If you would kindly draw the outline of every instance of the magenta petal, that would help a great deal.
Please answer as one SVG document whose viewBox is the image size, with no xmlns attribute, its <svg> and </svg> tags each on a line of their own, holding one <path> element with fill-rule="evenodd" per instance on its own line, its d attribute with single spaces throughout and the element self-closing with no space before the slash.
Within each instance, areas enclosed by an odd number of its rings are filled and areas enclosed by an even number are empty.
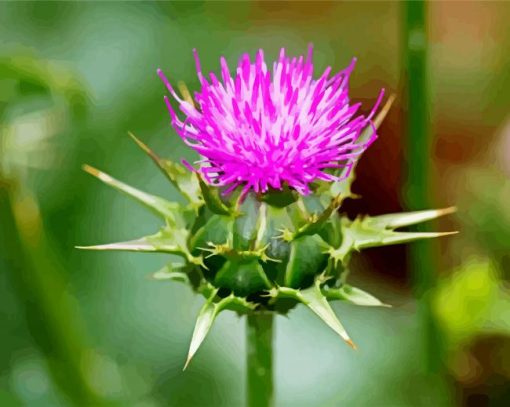
<svg viewBox="0 0 510 407">
<path fill-rule="evenodd" d="M 181 121 L 165 96 L 165 101 L 171 117 L 171 124 L 187 144 L 205 158 L 197 163 L 207 182 L 228 187 L 223 192 L 227 194 L 239 186 L 244 197 L 250 190 L 263 193 L 270 188 L 281 189 L 285 184 L 303 194 L 310 193 L 310 183 L 316 180 L 335 182 L 340 177 L 323 172 L 328 168 L 347 168 L 343 175 L 350 171 L 359 155 L 377 138 L 376 130 L 371 121 L 383 98 L 384 90 L 380 94 L 368 116 L 356 115 L 360 104 L 350 104 L 348 92 L 348 81 L 356 62 L 355 57 L 347 68 L 332 76 L 330 66 L 317 78 L 313 77 L 314 68 L 312 60 L 313 46 L 309 45 L 307 56 L 288 58 L 283 47 L 278 58 L 268 70 L 262 49 L 257 52 L 253 62 L 248 54 L 242 55 L 234 75 L 230 71 L 224 57 L 220 58 L 221 81 L 214 73 L 209 74 L 210 84 L 204 77 L 197 52 L 193 50 L 201 90 L 195 93 L 196 108 L 178 96 L 163 73 L 158 69 L 158 74 L 171 95 L 176 100 L 185 119 Z M 369 125 L 374 130 L 368 140 L 359 143 L 358 138 Z M 191 172 L 196 170 L 186 162 L 186 166 Z"/>
</svg>

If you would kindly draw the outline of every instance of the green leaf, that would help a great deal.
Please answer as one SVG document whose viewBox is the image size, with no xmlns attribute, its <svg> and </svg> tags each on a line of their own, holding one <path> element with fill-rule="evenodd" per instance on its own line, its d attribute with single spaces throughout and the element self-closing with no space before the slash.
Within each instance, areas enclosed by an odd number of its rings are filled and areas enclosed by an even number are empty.
<svg viewBox="0 0 510 407">
<path fill-rule="evenodd" d="M 223 299 L 219 299 L 216 297 L 218 290 L 214 290 L 210 295 L 201 309 L 197 318 L 186 362 L 183 370 L 185 370 L 203 342 L 210 330 L 216 318 L 220 312 L 226 309 L 229 309 L 237 311 L 251 311 L 255 309 L 256 305 L 248 302 L 246 299 L 231 295 Z"/>
<path fill-rule="evenodd" d="M 324 288 L 322 292 L 328 300 L 340 300 L 352 303 L 353 304 L 363 306 L 376 306 L 391 307 L 388 305 L 383 303 L 378 299 L 372 295 L 358 288 L 345 284 L 338 288 Z"/>
<path fill-rule="evenodd" d="M 196 259 L 190 254 L 186 246 L 186 240 L 189 232 L 185 229 L 175 229 L 166 227 L 156 234 L 129 241 L 108 244 L 89 246 L 76 246 L 80 249 L 110 251 L 123 251 L 146 252 L 156 252 L 169 253 L 181 255 L 189 261 L 194 263 Z"/>
<path fill-rule="evenodd" d="M 368 217 L 366 221 L 371 227 L 377 228 L 394 229 L 406 226 L 408 226 L 435 219 L 448 214 L 454 213 L 457 209 L 454 207 L 447 208 L 434 210 L 429 210 L 410 212 L 388 214 L 372 217 Z"/>
<path fill-rule="evenodd" d="M 285 207 L 288 217 L 291 221 L 290 225 L 292 229 L 297 230 L 308 222 L 310 218 L 310 214 L 308 212 L 305 204 L 301 196 L 296 202 Z"/>
<path fill-rule="evenodd" d="M 273 296 L 282 297 L 293 298 L 304 304 L 318 316 L 350 346 L 356 350 L 356 347 L 347 332 L 334 313 L 326 298 L 321 292 L 319 280 L 316 280 L 314 284 L 311 287 L 304 290 L 298 290 L 286 287 L 279 287 Z"/>
<path fill-rule="evenodd" d="M 151 210 L 157 215 L 169 221 L 174 224 L 181 223 L 182 225 L 182 209 L 180 205 L 176 203 L 167 201 L 162 198 L 148 194 L 117 180 L 109 175 L 94 168 L 88 165 L 84 165 L 83 168 L 86 172 L 94 176 L 106 184 L 122 192 L 145 206 Z"/>
<path fill-rule="evenodd" d="M 294 190 L 288 187 L 288 185 L 283 185 L 281 190 L 277 190 L 271 189 L 267 192 L 261 195 L 260 199 L 264 202 L 271 206 L 281 208 L 285 207 L 293 203 L 297 200 L 300 195 Z"/>
<path fill-rule="evenodd" d="M 397 244 L 406 243 L 418 240 L 435 238 L 453 235 L 459 232 L 399 232 L 389 231 L 385 233 L 376 231 L 371 234 L 367 234 L 365 230 L 362 234 L 355 236 L 355 248 L 360 249 L 390 245 Z"/>
<path fill-rule="evenodd" d="M 199 173 L 196 173 L 196 177 L 198 181 L 200 188 L 202 192 L 203 198 L 208 208 L 213 212 L 217 214 L 224 215 L 228 215 L 232 214 L 232 212 L 221 199 L 220 194 L 220 189 L 217 187 L 211 186 L 205 183 L 205 182 Z"/>
<path fill-rule="evenodd" d="M 383 223 L 376 225 L 372 222 L 372 218 L 366 218 L 362 219 L 358 218 L 352 222 L 344 222 L 342 226 L 344 239 L 341 246 L 336 251 L 347 253 L 351 250 L 358 250 L 371 247 L 375 247 L 410 242 L 417 240 L 433 238 L 456 234 L 458 232 L 398 232 L 387 229 Z"/>
<path fill-rule="evenodd" d="M 342 217 L 335 213 L 335 216 L 331 216 L 329 220 L 318 233 L 320 237 L 330 245 L 334 247 L 338 247 L 341 244 L 343 236 L 342 235 Z"/>
<path fill-rule="evenodd" d="M 325 269 L 321 275 L 324 282 L 325 281 L 332 280 L 343 284 L 346 280 L 350 273 L 350 269 L 348 267 L 348 261 L 341 261 L 337 259 L 330 255 L 328 259 L 327 265 Z"/>
<path fill-rule="evenodd" d="M 254 194 L 248 194 L 241 205 L 239 207 L 239 212 L 240 212 L 234 221 L 233 236 L 233 246 L 235 250 L 248 250 L 252 245 L 256 239 L 258 230 L 257 225 L 261 206 L 261 202 L 257 200 Z"/>
<path fill-rule="evenodd" d="M 197 208 L 203 205 L 203 201 L 201 197 L 200 187 L 198 181 L 191 171 L 178 164 L 168 160 L 163 159 L 158 156 L 144 143 L 131 133 L 128 133 L 135 142 L 154 162 L 163 173 L 171 182 L 194 207 Z"/>
<path fill-rule="evenodd" d="M 309 288 L 301 291 L 299 297 L 301 298 L 301 302 L 306 305 L 317 315 L 349 345 L 354 348 L 356 347 L 350 338 L 347 332 L 334 313 L 326 298 L 322 294 L 318 282 Z"/>
<path fill-rule="evenodd" d="M 211 216 L 207 222 L 200 228 L 198 230 L 192 238 L 190 242 L 190 248 L 193 252 L 200 248 L 207 247 L 210 243 L 216 245 L 224 244 L 228 242 L 232 241 L 232 232 L 233 218 L 216 214 Z"/>
<path fill-rule="evenodd" d="M 282 229 L 287 229 L 292 228 L 292 222 L 288 215 L 287 208 L 282 208 L 271 206 L 263 202 L 260 209 L 259 221 L 257 226 L 258 232 L 255 244 L 256 247 L 266 247 L 265 254 L 272 259 L 278 260 L 278 262 L 264 262 L 262 266 L 266 274 L 271 280 L 283 283 L 287 261 L 290 253 L 290 246 L 288 242 L 278 237 L 282 234 Z"/>
<path fill-rule="evenodd" d="M 355 178 L 354 170 L 350 171 L 350 175 L 344 178 L 339 181 L 330 182 L 322 181 L 318 182 L 318 186 L 316 192 L 320 199 L 320 201 L 324 207 L 328 206 L 330 201 L 336 197 L 341 197 L 343 200 L 347 198 L 356 198 L 359 196 L 351 192 L 353 191 L 351 189 Z"/>
<path fill-rule="evenodd" d="M 166 265 L 158 271 L 152 274 L 152 278 L 156 280 L 169 280 L 181 282 L 186 284 L 190 283 L 189 278 L 187 274 L 184 270 L 186 266 L 181 263 L 171 263 Z"/>
<path fill-rule="evenodd" d="M 210 296 L 202 307 L 198 315 L 192 336 L 187 358 L 183 370 L 187 368 L 191 360 L 209 332 L 215 319 L 221 310 L 219 309 L 218 304 L 213 301 L 217 293 L 217 289 Z"/>
<path fill-rule="evenodd" d="M 294 234 L 294 239 L 302 236 L 315 234 L 319 232 L 330 218 L 334 214 L 341 204 L 343 199 L 341 195 L 338 195 L 330 201 L 328 206 L 318 215 L 314 215 L 310 218 L 308 223 L 299 228 Z"/>
<path fill-rule="evenodd" d="M 227 288 L 233 291 L 237 296 L 244 296 L 269 289 L 273 286 L 268 279 L 262 267 L 256 259 L 249 261 L 241 261 L 234 259 L 229 259 L 218 272 L 215 278 L 215 285 L 219 287 Z"/>
<path fill-rule="evenodd" d="M 279 208 L 268 205 L 264 205 L 261 209 L 261 214 L 258 227 L 259 231 L 256 241 L 258 245 L 263 246 L 269 245 L 266 252 L 269 257 L 285 261 L 288 255 L 290 247 L 289 248 L 289 243 L 278 237 L 282 234 L 282 230 L 292 230 L 293 225 L 286 208 Z"/>
<path fill-rule="evenodd" d="M 220 305 L 222 310 L 229 310 L 234 311 L 240 313 L 244 313 L 253 311 L 259 306 L 255 303 L 250 302 L 245 298 L 237 296 L 233 294 L 227 297 L 222 300 Z"/>
<path fill-rule="evenodd" d="M 310 285 L 313 282 L 314 276 L 321 272 L 324 267 L 327 257 L 323 252 L 327 246 L 325 242 L 316 234 L 311 236 L 304 236 L 293 240 L 290 244 L 290 255 L 285 274 L 285 285 L 293 288 L 297 288 Z"/>
<path fill-rule="evenodd" d="M 325 206 L 322 200 L 320 194 L 309 194 L 311 195 L 302 196 L 298 199 L 297 204 L 301 206 L 302 210 L 306 213 L 313 215 L 317 215 L 323 212 L 331 200 L 329 198 Z M 330 185 L 328 183 L 328 188 Z"/>
</svg>

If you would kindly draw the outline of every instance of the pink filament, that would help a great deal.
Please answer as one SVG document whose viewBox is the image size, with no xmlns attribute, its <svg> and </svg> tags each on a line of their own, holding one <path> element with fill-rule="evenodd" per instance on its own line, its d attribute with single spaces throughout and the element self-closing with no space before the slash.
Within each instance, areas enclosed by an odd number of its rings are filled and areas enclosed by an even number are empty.
<svg viewBox="0 0 510 407">
<path fill-rule="evenodd" d="M 377 137 L 376 130 L 371 121 L 384 96 L 382 91 L 368 116 L 356 115 L 359 104 L 351 105 L 348 93 L 348 81 L 356 60 L 342 71 L 330 77 L 331 67 L 327 68 L 318 79 L 313 79 L 312 46 L 310 46 L 306 58 L 302 57 L 289 59 L 282 48 L 278 59 L 273 63 L 272 71 L 268 70 L 262 50 L 258 51 L 254 63 L 246 53 L 241 57 L 234 76 L 230 72 L 225 59 L 221 58 L 221 82 L 212 72 L 210 84 L 202 73 L 197 52 L 193 50 L 201 90 L 195 94 L 196 107 L 181 99 L 159 69 L 158 74 L 186 117 L 184 121 L 180 120 L 167 98 L 165 100 L 170 113 L 172 126 L 188 145 L 197 151 L 204 159 L 200 161 L 200 170 L 207 181 L 220 186 L 228 186 L 228 192 L 242 185 L 244 195 L 252 189 L 256 192 L 267 192 L 269 188 L 281 189 L 285 183 L 302 194 L 308 194 L 310 190 L 309 184 L 316 180 L 337 181 L 341 179 L 324 171 L 329 168 L 351 168 L 359 156 Z M 363 130 L 369 128 L 372 132 L 367 139 L 361 142 L 359 138 Z"/>
</svg>

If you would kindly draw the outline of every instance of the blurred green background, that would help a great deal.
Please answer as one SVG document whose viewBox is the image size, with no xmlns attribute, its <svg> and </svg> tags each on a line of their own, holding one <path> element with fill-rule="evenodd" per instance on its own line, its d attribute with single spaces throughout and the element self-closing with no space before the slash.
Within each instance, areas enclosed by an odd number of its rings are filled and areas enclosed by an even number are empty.
<svg viewBox="0 0 510 407">
<path fill-rule="evenodd" d="M 405 208 L 407 171 L 410 164 L 406 152 L 414 134 L 407 130 L 404 3 L 396 2 L 212 2 L 106 3 L 0 3 L 0 406 L 57 406 L 80 405 L 165 406 L 241 406 L 244 399 L 244 321 L 224 312 L 186 373 L 182 369 L 196 314 L 203 301 L 182 285 L 152 281 L 149 276 L 169 259 L 165 255 L 78 252 L 73 246 L 129 239 L 152 232 L 159 223 L 136 205 L 80 171 L 86 162 L 148 191 L 177 200 L 177 194 L 127 136 L 129 130 L 171 159 L 194 158 L 171 128 L 162 97 L 165 91 L 155 72 L 162 67 L 172 81 L 184 80 L 192 91 L 198 87 L 191 50 L 197 47 L 205 71 L 218 70 L 220 54 L 233 66 L 240 54 L 263 48 L 271 59 L 285 46 L 291 54 L 303 54 L 309 41 L 315 43 L 315 62 L 319 70 L 329 65 L 339 71 L 356 55 L 359 61 L 351 80 L 351 95 L 369 110 L 381 86 L 398 97 L 380 132 L 380 138 L 362 159 L 354 189 L 364 197 L 344 208 L 351 214 L 396 211 Z M 505 406 L 510 404 L 510 118 L 510 5 L 505 2 L 430 2 L 428 6 L 430 129 L 429 177 L 431 185 L 429 200 L 433 207 L 458 206 L 458 214 L 433 225 L 438 230 L 460 230 L 460 234 L 433 244 L 434 258 L 422 260 L 434 266 L 435 281 L 425 294 L 412 289 L 417 278 L 409 264 L 409 247 L 376 248 L 359 256 L 351 279 L 394 307 L 390 309 L 361 309 L 339 303 L 334 306 L 361 350 L 353 352 L 306 310 L 298 307 L 289 318 L 276 318 L 276 406 Z M 431 308 L 436 348 L 424 345 L 428 338 L 419 308 L 422 302 Z"/>
</svg>

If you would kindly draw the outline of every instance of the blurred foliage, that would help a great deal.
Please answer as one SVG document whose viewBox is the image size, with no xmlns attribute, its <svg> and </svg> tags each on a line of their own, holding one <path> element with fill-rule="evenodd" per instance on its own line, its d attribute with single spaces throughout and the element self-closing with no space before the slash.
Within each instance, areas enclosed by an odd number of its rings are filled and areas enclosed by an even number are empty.
<svg viewBox="0 0 510 407">
<path fill-rule="evenodd" d="M 461 268 L 455 271 L 441 282 L 435 294 L 434 308 L 439 322 L 443 329 L 445 338 L 450 349 L 455 350 L 463 346 L 467 346 L 478 335 L 487 334 L 510 335 L 510 327 L 508 323 L 510 316 L 510 291 L 501 281 L 498 269 L 490 260 L 478 258 L 467 258 Z"/>
<path fill-rule="evenodd" d="M 55 160 L 52 151 L 51 138 L 73 123 L 77 112 L 83 113 L 84 90 L 78 85 L 78 81 L 67 71 L 44 61 L 30 56 L 13 55 L 0 60 L 0 70 L 3 83 L 10 83 L 9 92 L 4 98 L 1 119 L 1 164 L 0 212 L 3 260 L 16 293 L 23 305 L 30 333 L 44 354 L 53 378 L 74 403 L 102 404 L 91 387 L 82 365 L 90 352 L 81 338 L 80 319 L 66 291 L 66 286 L 62 270 L 44 233 L 38 205 L 26 181 L 28 169 L 54 165 Z"/>
<path fill-rule="evenodd" d="M 452 183 L 457 185 L 457 192 L 458 198 L 470 203 L 463 208 L 461 214 L 464 223 L 468 226 L 465 238 L 484 252 L 489 254 L 498 262 L 506 262 L 510 255 L 510 211 L 508 205 L 510 201 L 510 181 L 500 168 L 493 165 L 480 166 L 480 164 L 476 164 L 464 169 L 462 179 L 460 173 L 453 178 Z M 504 267 L 501 271 L 508 280 L 510 276 L 508 267 Z"/>
<path fill-rule="evenodd" d="M 129 130 L 148 141 L 161 156 L 177 160 L 191 156 L 170 128 L 162 97 L 164 91 L 155 73 L 159 66 L 193 90 L 198 86 L 190 49 L 197 47 L 205 70 L 218 69 L 218 55 L 225 55 L 231 66 L 240 53 L 262 47 L 273 57 L 283 45 L 292 53 L 302 52 L 309 41 L 315 42 L 316 61 L 321 70 L 328 64 L 339 70 L 355 55 L 359 61 L 351 82 L 353 100 L 373 99 L 381 85 L 398 92 L 400 72 L 400 4 L 395 2 L 238 2 L 85 3 L 7 2 L 0 3 L 0 191 L 3 197 L 0 212 L 0 308 L 2 328 L 0 336 L 0 405 L 42 406 L 73 405 L 82 390 L 103 402 L 142 406 L 239 406 L 243 397 L 243 325 L 234 316 L 220 316 L 200 356 L 185 374 L 181 371 L 195 316 L 203 303 L 180 285 L 150 281 L 147 277 L 170 260 L 166 255 L 149 259 L 136 254 L 93 254 L 74 251 L 74 245 L 145 235 L 156 228 L 157 220 L 80 172 L 84 161 L 171 200 L 178 196 L 126 136 Z M 429 3 L 430 65 L 433 126 L 433 207 L 459 206 L 455 221 L 445 220 L 441 230 L 460 229 L 459 237 L 442 244 L 437 261 L 441 268 L 437 289 L 432 294 L 434 307 L 447 347 L 452 383 L 426 376 L 417 356 L 423 335 L 405 277 L 405 251 L 373 251 L 373 262 L 357 259 L 353 278 L 394 308 L 368 311 L 336 303 L 360 349 L 356 354 L 338 344 L 338 339 L 299 307 L 289 319 L 277 318 L 276 393 L 278 406 L 350 405 L 508 405 L 508 381 L 508 298 L 508 176 L 486 150 L 490 147 L 509 158 L 495 135 L 508 114 L 510 60 L 508 56 L 510 7 L 505 2 Z M 398 210 L 402 160 L 401 122 L 406 119 L 399 96 L 378 140 L 360 163 L 360 175 L 353 188 L 365 197 L 352 203 L 355 211 L 378 213 Z M 19 290 L 21 277 L 26 291 Z M 46 323 L 52 313 L 58 318 Z"/>
</svg>

